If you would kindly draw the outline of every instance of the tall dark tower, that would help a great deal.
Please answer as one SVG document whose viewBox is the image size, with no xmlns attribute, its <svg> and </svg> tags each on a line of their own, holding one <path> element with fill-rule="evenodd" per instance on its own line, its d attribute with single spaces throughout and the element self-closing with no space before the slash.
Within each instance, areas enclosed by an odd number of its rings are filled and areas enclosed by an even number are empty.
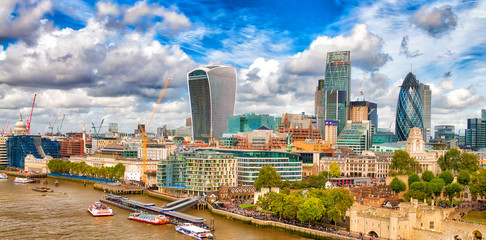
<svg viewBox="0 0 486 240">
<path fill-rule="evenodd" d="M 422 97 L 421 95 L 419 82 L 417 81 L 415 76 L 410 72 L 406 77 L 400 87 L 400 91 L 398 99 L 396 114 L 396 132 L 398 141 L 406 141 L 408 137 L 411 128 L 416 127 L 420 129 L 423 135 L 425 133 L 424 128 L 424 119 Z"/>
<path fill-rule="evenodd" d="M 211 137 L 218 139 L 222 136 L 222 132 L 227 130 L 227 117 L 234 115 L 236 96 L 236 68 L 228 66 L 205 66 L 193 70 L 188 73 L 188 82 L 190 102 L 192 117 L 192 122 L 193 140 L 202 140 L 208 143 Z"/>
</svg>

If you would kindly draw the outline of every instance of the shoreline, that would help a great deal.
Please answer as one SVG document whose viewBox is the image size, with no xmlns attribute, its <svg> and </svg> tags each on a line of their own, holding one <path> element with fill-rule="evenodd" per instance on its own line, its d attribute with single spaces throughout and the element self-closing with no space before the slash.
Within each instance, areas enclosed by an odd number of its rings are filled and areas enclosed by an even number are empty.
<svg viewBox="0 0 486 240">
<path fill-rule="evenodd" d="M 341 239 L 356 239 L 356 238 L 325 232 L 297 226 L 273 221 L 261 220 L 236 214 L 213 208 L 211 204 L 207 204 L 207 210 L 211 213 L 231 220 L 238 221 L 243 223 L 261 228 L 269 228 L 290 233 L 293 234 L 314 239 L 330 240 Z M 157 193 L 152 191 L 144 190 L 142 194 L 155 199 L 171 202 L 174 201 L 179 200 L 179 198 Z M 48 175 L 48 178 L 52 178 L 70 181 L 79 183 L 84 184 L 88 184 L 93 185 L 93 190 L 99 190 L 94 187 L 95 181 L 84 180 L 73 178 L 57 176 L 52 176 Z"/>
</svg>

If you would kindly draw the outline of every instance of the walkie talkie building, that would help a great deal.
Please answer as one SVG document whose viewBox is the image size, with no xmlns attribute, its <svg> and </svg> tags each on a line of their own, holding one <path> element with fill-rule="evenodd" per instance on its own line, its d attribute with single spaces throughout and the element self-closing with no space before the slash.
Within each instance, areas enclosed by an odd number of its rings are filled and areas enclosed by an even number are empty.
<svg viewBox="0 0 486 240">
<path fill-rule="evenodd" d="M 227 127 L 227 117 L 234 115 L 236 96 L 236 68 L 229 66 L 204 66 L 190 71 L 187 76 L 192 117 L 192 124 L 193 140 L 202 140 L 208 143 L 211 137 L 218 140 Z"/>
<path fill-rule="evenodd" d="M 410 129 L 417 126 L 421 131 L 423 135 L 424 131 L 424 120 L 422 98 L 419 83 L 416 78 L 410 71 L 400 87 L 400 91 L 398 99 L 396 114 L 396 134 L 399 141 L 406 141 L 409 135 Z"/>
</svg>

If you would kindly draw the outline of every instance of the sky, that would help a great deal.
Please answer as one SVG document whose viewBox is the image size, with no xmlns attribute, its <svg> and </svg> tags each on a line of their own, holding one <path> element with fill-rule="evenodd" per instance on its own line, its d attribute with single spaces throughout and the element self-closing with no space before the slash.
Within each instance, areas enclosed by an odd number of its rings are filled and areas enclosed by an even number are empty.
<svg viewBox="0 0 486 240">
<path fill-rule="evenodd" d="M 190 117 L 186 73 L 202 65 L 221 64 L 234 66 L 237 70 L 237 99 L 235 113 L 259 113 L 280 116 L 285 112 L 314 114 L 314 95 L 318 80 L 324 78 L 326 52 L 351 50 L 351 99 L 355 101 L 363 90 L 365 100 L 378 103 L 379 127 L 393 129 L 399 88 L 407 73 L 412 71 L 420 82 L 432 86 L 432 129 L 434 125 L 453 124 L 464 133 L 467 118 L 480 117 L 481 108 L 485 108 L 486 40 L 486 1 L 409 1 L 390 0 L 360 1 L 343 0 L 265 1 L 184 1 L 170 0 L 166 1 L 42 0 L 1 0 L 0 6 L 0 130 L 7 120 L 12 128 L 21 112 L 25 121 L 30 114 L 33 97 L 37 94 L 31 126 L 31 133 L 46 133 L 50 123 L 56 132 L 64 118 L 62 132 L 81 130 L 84 123 L 89 130 L 93 122 L 97 127 L 104 118 L 103 133 L 110 122 L 118 122 L 120 132 L 133 132 L 138 122 L 147 123 L 167 79 L 172 79 L 148 131 L 155 132 L 157 127 L 166 125 L 170 130 L 185 125 L 185 119 Z"/>
</svg>

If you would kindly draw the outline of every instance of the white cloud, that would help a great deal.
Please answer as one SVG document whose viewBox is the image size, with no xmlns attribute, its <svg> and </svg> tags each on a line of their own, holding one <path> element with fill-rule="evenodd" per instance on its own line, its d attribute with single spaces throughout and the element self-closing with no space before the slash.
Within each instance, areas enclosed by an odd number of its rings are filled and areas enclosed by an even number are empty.
<svg viewBox="0 0 486 240">
<path fill-rule="evenodd" d="M 297 74 L 315 74 L 323 72 L 326 61 L 327 52 L 338 51 L 351 51 L 351 58 L 353 65 L 360 68 L 368 71 L 377 70 L 391 59 L 390 56 L 382 51 L 383 45 L 382 39 L 378 36 L 368 31 L 366 24 L 357 24 L 354 27 L 351 35 L 347 36 L 340 35 L 335 37 L 320 36 L 312 42 L 308 49 L 293 56 L 289 60 L 286 64 L 286 69 L 290 72 Z"/>
<path fill-rule="evenodd" d="M 428 6 L 424 6 L 419 9 L 410 19 L 411 22 L 431 36 L 437 38 L 441 37 L 441 36 L 450 31 L 454 30 L 457 25 L 457 18 L 456 14 L 452 11 L 452 7 L 449 5 L 444 5 L 438 8 L 436 7 L 430 10 Z"/>
<path fill-rule="evenodd" d="M 110 16 L 114 17 L 118 17 L 120 14 L 120 10 L 118 5 L 111 2 L 97 2 L 96 4 L 97 16 L 100 17 Z"/>
</svg>

